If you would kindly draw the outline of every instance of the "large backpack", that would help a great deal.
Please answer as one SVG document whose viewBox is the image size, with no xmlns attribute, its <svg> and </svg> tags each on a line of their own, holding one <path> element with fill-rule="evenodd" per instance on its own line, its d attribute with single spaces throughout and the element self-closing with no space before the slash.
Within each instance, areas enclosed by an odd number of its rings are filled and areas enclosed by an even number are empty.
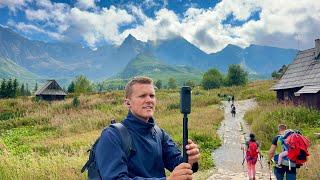
<svg viewBox="0 0 320 180">
<path fill-rule="evenodd" d="M 288 156 L 287 154 L 288 159 L 295 163 L 299 166 L 302 166 L 307 160 L 307 156 L 309 156 L 308 148 L 310 147 L 310 141 L 305 137 L 298 131 L 288 130 L 286 133 L 281 139 L 283 146 L 283 150 L 287 150 L 288 152 Z"/>
<path fill-rule="evenodd" d="M 248 159 L 250 160 L 254 160 L 256 161 L 258 157 L 259 152 L 258 148 L 258 144 L 254 141 L 249 141 L 248 146 L 248 148 L 246 152 L 246 157 L 248 161 Z"/>
<path fill-rule="evenodd" d="M 97 166 L 96 159 L 95 150 L 98 143 L 100 139 L 100 137 L 99 137 L 92 146 L 87 152 L 90 152 L 88 160 L 82 168 L 81 170 L 82 174 L 85 170 L 88 170 L 88 179 L 91 180 L 102 180 L 99 170 Z M 122 145 L 122 149 L 125 153 L 127 158 L 129 158 L 132 148 L 133 150 L 132 143 L 132 139 L 126 127 L 121 123 L 115 123 L 115 121 L 111 121 L 111 123 L 109 127 L 114 128 L 115 128 L 119 131 L 121 138 Z M 162 130 L 156 125 L 155 124 L 154 129 L 155 130 L 157 135 L 160 136 L 161 141 L 162 143 L 163 137 Z"/>
</svg>

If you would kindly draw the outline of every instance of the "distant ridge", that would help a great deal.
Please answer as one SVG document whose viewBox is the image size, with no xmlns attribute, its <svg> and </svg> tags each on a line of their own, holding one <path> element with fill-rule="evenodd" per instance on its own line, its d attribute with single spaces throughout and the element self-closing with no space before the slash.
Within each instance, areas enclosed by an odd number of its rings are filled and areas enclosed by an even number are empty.
<svg viewBox="0 0 320 180">
<path fill-rule="evenodd" d="M 120 46 L 116 47 L 111 45 L 106 44 L 94 50 L 76 43 L 67 43 L 63 42 L 53 43 L 48 43 L 30 40 L 9 29 L 0 26 L 0 58 L 6 59 L 6 61 L 10 61 L 30 72 L 40 77 L 47 77 L 53 79 L 71 79 L 78 75 L 85 75 L 90 79 L 96 81 L 114 77 L 126 69 L 131 60 L 135 59 L 140 53 L 149 56 L 166 65 L 172 65 L 184 67 L 191 67 L 200 73 L 212 68 L 216 68 L 226 74 L 229 64 L 243 64 L 248 71 L 253 73 L 256 77 L 271 77 L 271 73 L 275 70 L 279 69 L 282 65 L 290 63 L 297 53 L 297 50 L 271 47 L 266 46 L 252 45 L 244 49 L 234 45 L 229 45 L 219 52 L 210 54 L 204 52 L 188 41 L 181 37 L 174 38 L 160 41 L 156 43 L 150 41 L 144 42 L 138 40 L 130 34 L 125 39 Z M 140 67 L 135 67 L 140 71 Z M 193 71 L 188 73 L 193 75 Z"/>
</svg>

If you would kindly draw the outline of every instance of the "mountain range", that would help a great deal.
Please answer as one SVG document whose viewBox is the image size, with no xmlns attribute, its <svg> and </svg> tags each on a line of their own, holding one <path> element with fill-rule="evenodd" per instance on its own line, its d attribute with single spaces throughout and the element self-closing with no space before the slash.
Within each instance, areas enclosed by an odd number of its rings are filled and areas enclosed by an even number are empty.
<svg viewBox="0 0 320 180">
<path fill-rule="evenodd" d="M 8 28 L 0 27 L 0 78 L 15 77 L 29 79 L 72 79 L 77 75 L 83 74 L 92 80 L 97 81 L 116 78 L 129 78 L 134 75 L 148 74 L 153 77 L 162 77 L 157 79 L 165 79 L 171 77 L 187 77 L 198 80 L 201 74 L 210 68 L 216 68 L 225 73 L 230 64 L 240 64 L 251 74 L 262 77 L 267 75 L 269 78 L 272 71 L 279 69 L 282 65 L 290 63 L 296 55 L 297 50 L 255 45 L 251 45 L 247 48 L 243 48 L 233 45 L 228 45 L 218 53 L 207 54 L 188 41 L 181 37 L 174 38 L 155 42 L 152 41 L 144 42 L 137 40 L 133 35 L 128 35 L 120 46 L 114 46 L 107 44 L 93 50 L 80 44 L 63 42 L 53 43 L 43 42 L 29 39 L 22 36 Z M 148 68 L 154 69 L 148 72 Z M 135 70 L 133 73 L 133 66 Z M 185 76 L 189 74 L 192 76 Z"/>
</svg>

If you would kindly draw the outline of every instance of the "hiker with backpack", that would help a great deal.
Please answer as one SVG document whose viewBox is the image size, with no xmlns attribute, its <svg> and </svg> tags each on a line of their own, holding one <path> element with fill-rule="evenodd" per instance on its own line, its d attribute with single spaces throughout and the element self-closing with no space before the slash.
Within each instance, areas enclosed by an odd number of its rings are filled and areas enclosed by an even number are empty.
<svg viewBox="0 0 320 180">
<path fill-rule="evenodd" d="M 255 168 L 257 160 L 258 160 L 258 155 L 260 154 L 259 147 L 259 143 L 256 141 L 255 136 L 255 135 L 251 133 L 249 136 L 249 140 L 247 141 L 246 142 L 246 146 L 244 147 L 245 155 L 245 159 L 247 163 L 247 171 L 249 179 L 250 180 L 255 180 L 256 170 Z M 261 158 L 261 155 L 260 156 Z"/>
<path fill-rule="evenodd" d="M 92 164 L 87 166 L 88 174 L 96 167 L 97 172 L 94 178 L 111 180 L 115 179 L 142 179 L 146 178 L 159 179 L 166 179 L 170 180 L 175 179 L 192 179 L 192 174 L 198 170 L 198 162 L 200 158 L 199 148 L 193 141 L 189 139 L 186 148 L 188 156 L 188 163 L 184 163 L 182 153 L 169 135 L 162 129 L 157 126 L 153 116 L 156 104 L 156 99 L 154 87 L 152 79 L 145 77 L 137 77 L 129 81 L 125 88 L 125 105 L 129 111 L 127 117 L 120 123 L 115 124 L 120 127 L 111 126 L 104 129 L 93 152 L 95 156 Z M 171 175 L 165 178 L 165 169 L 171 171 Z M 123 138 L 124 134 L 127 134 L 127 138 Z"/>
<path fill-rule="evenodd" d="M 285 146 L 284 145 L 283 150 L 281 153 L 279 153 L 278 157 L 278 161 L 276 165 L 276 166 L 281 168 L 281 166 L 283 158 L 287 156 L 288 154 L 288 148 L 289 147 Z M 284 137 L 288 136 L 289 133 L 293 131 L 291 129 L 287 129 L 286 131 L 285 129 L 284 136 Z"/>
<path fill-rule="evenodd" d="M 310 144 L 309 140 L 303 136 L 302 136 L 300 132 L 291 130 L 287 130 L 287 126 L 281 123 L 278 127 L 279 134 L 272 140 L 272 144 L 269 151 L 269 165 L 271 161 L 275 162 L 274 171 L 275 176 L 279 180 L 283 180 L 285 175 L 287 180 L 296 180 L 296 172 L 297 168 L 301 167 L 307 159 L 308 154 L 308 148 Z"/>
<path fill-rule="evenodd" d="M 231 104 L 231 111 L 232 117 L 235 117 L 236 112 L 236 108 L 234 104 Z"/>
</svg>

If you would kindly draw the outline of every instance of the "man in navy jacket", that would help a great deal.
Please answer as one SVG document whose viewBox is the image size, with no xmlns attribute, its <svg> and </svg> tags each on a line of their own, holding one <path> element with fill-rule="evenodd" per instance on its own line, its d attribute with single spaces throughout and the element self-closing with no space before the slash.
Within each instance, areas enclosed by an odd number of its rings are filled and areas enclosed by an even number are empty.
<svg viewBox="0 0 320 180">
<path fill-rule="evenodd" d="M 115 128 L 106 128 L 102 134 L 99 142 L 96 148 L 96 159 L 99 171 L 102 178 L 107 180 L 120 179 L 159 179 L 176 180 L 192 179 L 193 168 L 196 171 L 192 166 L 196 166 L 200 157 L 198 146 L 189 139 L 186 147 L 188 156 L 188 163 L 183 163 L 183 158 L 181 152 L 172 140 L 169 135 L 162 130 L 162 138 L 156 134 L 155 125 L 155 121 L 153 118 L 156 103 L 155 92 L 153 82 L 150 78 L 144 77 L 136 77 L 127 83 L 125 90 L 126 97 L 125 102 L 125 106 L 129 109 L 129 113 L 122 123 L 128 130 L 132 138 L 133 149 L 128 158 L 122 148 L 120 134 Z M 165 177 L 165 168 L 172 172 L 169 177 Z"/>
</svg>

